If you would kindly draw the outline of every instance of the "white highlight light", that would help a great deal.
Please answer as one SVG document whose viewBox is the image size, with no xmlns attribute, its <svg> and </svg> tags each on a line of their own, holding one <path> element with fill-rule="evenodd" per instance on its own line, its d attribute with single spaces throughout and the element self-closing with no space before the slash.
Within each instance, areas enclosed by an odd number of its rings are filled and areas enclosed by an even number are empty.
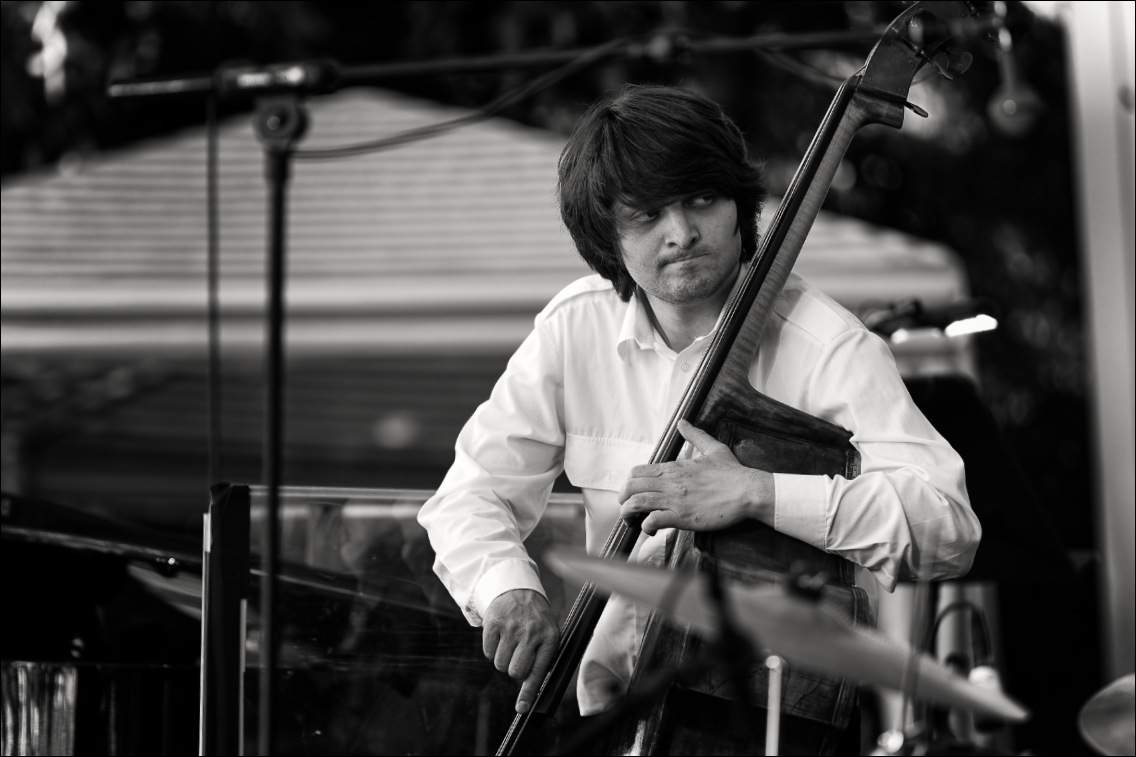
<svg viewBox="0 0 1136 757">
<path fill-rule="evenodd" d="M 893 344 L 900 344 L 913 340 L 942 338 L 943 333 L 939 328 L 933 327 L 919 327 L 917 328 L 907 329 L 901 328 L 897 329 L 891 334 L 890 339 Z"/>
<path fill-rule="evenodd" d="M 944 332 L 947 337 L 953 337 L 973 333 L 988 331 L 997 328 L 998 323 L 996 319 L 988 315 L 980 314 L 972 317 L 956 321 L 947 326 Z"/>
</svg>

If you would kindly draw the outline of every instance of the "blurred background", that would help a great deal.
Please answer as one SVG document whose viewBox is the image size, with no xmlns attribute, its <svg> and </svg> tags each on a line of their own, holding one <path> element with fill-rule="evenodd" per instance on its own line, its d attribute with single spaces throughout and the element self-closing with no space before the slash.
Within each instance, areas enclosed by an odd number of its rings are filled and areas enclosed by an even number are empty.
<svg viewBox="0 0 1136 757">
<path fill-rule="evenodd" d="M 9 287 L 56 286 L 81 267 L 92 277 L 75 286 L 92 298 L 100 286 L 118 287 L 123 311 L 147 288 L 123 283 L 142 278 L 204 289 L 204 102 L 196 100 L 110 102 L 104 93 L 108 79 L 150 74 L 207 71 L 227 61 L 272 62 L 331 56 L 346 65 L 489 54 L 553 46 L 582 47 L 667 26 L 712 36 L 865 28 L 887 23 L 903 6 L 898 3 L 378 3 L 18 3 L 3 3 L 3 130 L 5 318 Z M 977 63 L 953 84 L 932 77 L 911 96 L 932 118 L 908 117 L 904 130 L 870 129 L 853 143 L 841 181 L 825 207 L 837 213 L 945 244 L 961 257 L 970 293 L 994 298 L 1003 309 L 1003 328 L 977 339 L 976 356 L 983 396 L 1071 547 L 1092 548 L 1083 290 L 1077 252 L 1066 42 L 1058 20 L 1034 13 L 1019 22 L 1018 66 L 1044 104 L 1044 115 L 1022 136 L 1002 134 L 986 115 L 987 104 L 1001 83 L 993 46 L 976 46 Z M 206 459 L 204 415 L 188 413 L 181 428 L 143 429 L 133 409 L 175 389 L 205 353 L 151 358 L 141 343 L 133 356 L 68 360 L 66 354 L 4 355 L 5 477 L 14 476 L 28 494 L 120 503 L 141 497 L 151 518 L 164 520 L 177 502 L 201 503 Z M 627 81 L 658 81 L 698 88 L 722 104 L 747 133 L 755 156 L 766 161 L 774 195 L 783 192 L 832 97 L 827 75 L 843 77 L 860 65 L 872 43 L 844 49 L 807 51 L 794 58 L 805 75 L 751 52 L 677 60 L 620 61 L 593 67 L 503 113 L 509 121 L 537 129 L 527 141 L 546 141 L 552 157 L 582 111 L 598 95 Z M 359 421 L 374 424 L 354 443 L 356 459 L 334 455 L 346 442 L 291 425 L 288 441 L 324 458 L 318 472 L 289 465 L 289 480 L 304 484 L 376 481 L 428 487 L 445 471 L 456 427 L 432 427 L 418 432 L 410 415 L 383 418 L 381 408 L 358 408 Z M 363 253 L 377 235 L 432 233 L 429 218 L 385 226 L 341 212 L 325 228 L 307 230 L 310 211 L 298 197 L 291 207 L 293 256 L 322 256 L 328 278 L 346 282 L 378 264 Z M 225 272 L 239 244 L 253 267 L 260 259 L 263 204 L 257 143 L 239 138 L 225 141 L 222 171 L 222 265 Z M 531 71 L 390 80 L 381 93 L 350 92 L 366 104 L 393 92 L 421 99 L 419 122 L 446 115 L 440 104 L 476 109 L 534 75 Z M 224 429 L 225 475 L 237 481 L 258 475 L 258 441 L 257 402 L 232 387 L 236 419 Z M 351 128 L 380 137 L 404 125 L 378 101 Z M 360 183 L 334 200 L 387 213 L 372 185 Z M 480 402 L 510 351 L 504 344 L 467 401 Z M 165 303 L 151 303 L 132 324 L 108 323 L 106 329 L 155 326 Z M 537 201 L 554 211 L 553 174 L 534 178 Z M 427 156 L 473 137 L 459 132 L 416 147 Z M 525 194 L 504 177 L 494 187 L 503 206 Z M 358 373 L 337 378 L 366 385 L 374 403 L 389 390 Z M 236 159 L 253 174 L 239 186 L 225 183 Z M 469 159 L 492 171 L 492 159 L 466 140 Z M 315 99 L 312 139 L 330 130 Z M 62 301 L 75 320 L 102 315 Z M 327 175 L 352 170 L 346 161 L 319 166 Z M 413 448 L 413 479 L 396 455 Z M 299 166 L 294 191 L 303 192 L 306 165 Z M 374 182 L 400 183 L 376 167 Z M 562 267 L 576 264 L 564 239 Z M 235 115 L 225 125 L 243 130 L 248 120 Z M 452 237 L 446 258 L 462 262 Z M 419 269 L 446 270 L 434 257 Z M 505 268 L 512 262 L 502 256 L 485 264 Z M 141 474 L 152 490 L 126 481 Z M 154 352 L 167 352 L 154 330 Z M 256 367 L 255 355 L 233 356 Z M 76 351 L 97 352 L 77 339 Z"/>
<path fill-rule="evenodd" d="M 472 126 L 361 158 L 296 164 L 289 213 L 289 304 L 285 484 L 434 489 L 452 461 L 452 442 L 552 293 L 585 272 L 556 216 L 555 161 L 577 118 L 597 96 L 626 82 L 660 82 L 698 89 L 723 105 L 767 167 L 775 209 L 839 82 L 860 67 L 872 43 L 692 55 L 681 40 L 879 29 L 905 7 L 899 2 L 722 2 L 0 2 L 2 49 L 2 471 L 4 492 L 62 502 L 170 532 L 198 535 L 210 484 L 207 398 L 205 102 L 195 99 L 109 101 L 109 79 L 213 70 L 221 65 L 333 58 L 345 66 L 586 47 L 641 34 L 639 54 L 586 68 Z M 910 100 L 930 112 L 925 120 L 909 112 L 903 129 L 868 128 L 852 143 L 798 270 L 865 319 L 913 297 L 929 307 L 980 297 L 996 305 L 999 328 L 953 341 L 940 335 L 893 341 L 904 377 L 960 375 L 970 378 L 1021 474 L 1014 518 L 1036 519 L 1059 538 L 1073 575 L 1063 585 L 1007 587 L 998 598 L 1013 690 L 1034 692 L 1034 712 L 1061 711 L 1017 729 L 1018 749 L 1084 751 L 1069 714 L 1106 682 L 1131 669 L 1131 527 L 1127 533 L 1127 610 L 1102 558 L 1103 535 L 1132 518 L 1132 3 L 1038 3 L 1005 5 L 1012 47 L 975 43 L 970 71 L 950 82 L 932 74 L 913 87 Z M 222 374 L 216 480 L 256 483 L 260 477 L 264 214 L 261 154 L 249 124 L 250 103 L 232 100 L 218 106 Z M 357 143 L 468 115 L 541 73 L 521 71 L 400 77 L 310 100 L 311 128 L 301 148 Z M 1105 143 L 1090 135 L 1100 118 L 1114 124 Z M 1116 205 L 1103 221 L 1092 193 Z M 1087 172 L 1090 165 L 1112 166 L 1113 177 Z M 1094 82 L 1093 64 L 1113 78 Z"/>
</svg>

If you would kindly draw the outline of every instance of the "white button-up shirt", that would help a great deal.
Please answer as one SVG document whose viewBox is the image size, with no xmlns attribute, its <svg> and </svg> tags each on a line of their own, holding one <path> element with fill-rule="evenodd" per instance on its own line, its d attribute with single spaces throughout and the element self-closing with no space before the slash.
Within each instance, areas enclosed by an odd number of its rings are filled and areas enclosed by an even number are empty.
<svg viewBox="0 0 1136 757">
<path fill-rule="evenodd" d="M 419 515 L 437 555 L 435 570 L 470 622 L 477 626 L 491 601 L 505 591 L 524 588 L 543 592 L 535 564 L 521 545 L 540 519 L 553 483 L 562 470 L 584 496 L 587 550 L 599 551 L 619 516 L 617 493 L 634 465 L 646 463 L 718 327 L 676 354 L 657 333 L 638 298 L 622 303 L 608 282 L 593 274 L 568 286 L 536 317 L 534 330 L 515 353 L 487 402 L 480 406 L 458 436 L 454 466 Z M 916 408 L 900 378 L 888 347 L 847 311 L 796 275 L 791 275 L 768 321 L 749 376 L 753 387 L 767 396 L 853 431 L 851 441 L 861 454 L 861 473 L 856 479 L 775 473 L 774 528 L 818 548 L 850 559 L 891 592 L 899 578 L 946 578 L 968 571 L 982 531 L 968 503 L 962 460 Z M 581 668 L 580 701 L 585 714 L 602 710 L 619 684 L 627 681 L 646 616 L 627 603 L 609 602 Z M 636 558 L 646 560 L 661 554 L 667 531 L 639 543 Z"/>
</svg>

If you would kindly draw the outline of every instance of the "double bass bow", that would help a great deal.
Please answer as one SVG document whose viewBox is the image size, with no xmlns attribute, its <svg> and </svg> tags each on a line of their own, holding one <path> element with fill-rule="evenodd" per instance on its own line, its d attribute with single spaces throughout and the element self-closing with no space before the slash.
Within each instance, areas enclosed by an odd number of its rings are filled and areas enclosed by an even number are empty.
<svg viewBox="0 0 1136 757">
<path fill-rule="evenodd" d="M 676 460 L 684 442 L 677 425 L 684 419 L 726 444 L 743 465 L 772 472 L 853 477 L 859 474 L 859 454 L 850 441 L 852 432 L 759 394 L 747 378 L 765 323 L 789 275 L 850 142 L 861 128 L 875 123 L 900 128 L 907 108 L 924 115 L 906 99 L 916 72 L 928 65 L 947 77 L 966 69 L 967 54 L 952 62 L 948 47 L 960 26 L 978 13 L 972 2 L 916 2 L 891 22 L 861 70 L 842 83 L 786 192 L 774 220 L 724 310 L 719 329 L 649 459 L 652 465 Z M 866 595 L 855 584 L 853 563 L 780 533 L 762 523 L 750 521 L 722 531 L 699 533 L 681 531 L 667 546 L 668 567 L 702 569 L 712 562 L 728 578 L 748 583 L 767 582 L 800 570 L 828 576 L 824 597 L 860 623 L 868 620 Z M 854 682 L 790 669 L 784 681 L 783 711 L 795 718 L 781 732 L 803 753 L 832 753 L 856 702 Z M 517 715 L 496 754 L 519 753 L 527 728 L 539 725 L 555 711 L 580 661 L 607 601 L 590 582 L 583 587 L 564 622 L 558 651 L 529 712 Z M 684 694 L 671 688 L 644 717 L 627 720 L 608 745 L 610 753 L 649 754 L 688 749 L 737 751 L 738 745 L 710 745 L 702 738 L 713 735 L 674 722 Z M 677 666 L 696 651 L 697 641 L 653 615 L 647 626 L 630 689 L 635 691 L 648 671 Z M 606 559 L 627 559 L 640 535 L 639 521 L 619 520 L 600 553 Z M 709 675 L 691 687 L 696 696 L 721 697 L 722 682 Z M 752 671 L 750 699 L 757 706 L 766 703 L 760 666 Z"/>
</svg>

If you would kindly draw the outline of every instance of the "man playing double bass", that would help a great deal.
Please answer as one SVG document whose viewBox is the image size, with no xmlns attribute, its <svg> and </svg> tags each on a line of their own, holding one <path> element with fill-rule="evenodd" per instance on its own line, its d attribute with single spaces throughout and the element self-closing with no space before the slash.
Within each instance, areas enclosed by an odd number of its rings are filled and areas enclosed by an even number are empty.
<svg viewBox="0 0 1136 757">
<path fill-rule="evenodd" d="M 857 478 L 772 473 L 741 466 L 728 447 L 684 421 L 679 430 L 688 443 L 675 463 L 644 465 L 718 327 L 723 307 L 757 247 L 759 214 L 765 197 L 761 168 L 750 162 L 741 132 L 715 103 L 696 93 L 676 88 L 631 86 L 594 104 L 580 121 L 559 159 L 559 199 L 562 218 L 584 260 L 595 272 L 560 291 L 536 318 L 533 331 L 515 353 L 488 400 L 478 408 L 457 439 L 455 464 L 419 517 L 437 554 L 435 570 L 472 624 L 483 626 L 484 654 L 499 670 L 522 682 L 515 709 L 528 711 L 557 647 L 559 632 L 535 566 L 522 544 L 542 515 L 553 482 L 562 471 L 583 492 L 588 550 L 598 551 L 618 517 L 647 514 L 632 559 L 660 564 L 669 528 L 714 532 L 754 518 L 779 532 L 855 563 L 858 583 L 872 593 L 874 583 L 890 592 L 901 577 L 946 578 L 968 571 L 981 533 L 966 492 L 962 461 L 911 402 L 886 345 L 844 309 L 795 274 L 789 278 L 769 318 L 748 377 L 754 388 L 767 396 L 850 430 L 862 464 Z M 618 699 L 630 679 L 648 614 L 615 596 L 608 602 L 581 665 L 577 696 L 584 716 L 604 711 Z"/>
</svg>

